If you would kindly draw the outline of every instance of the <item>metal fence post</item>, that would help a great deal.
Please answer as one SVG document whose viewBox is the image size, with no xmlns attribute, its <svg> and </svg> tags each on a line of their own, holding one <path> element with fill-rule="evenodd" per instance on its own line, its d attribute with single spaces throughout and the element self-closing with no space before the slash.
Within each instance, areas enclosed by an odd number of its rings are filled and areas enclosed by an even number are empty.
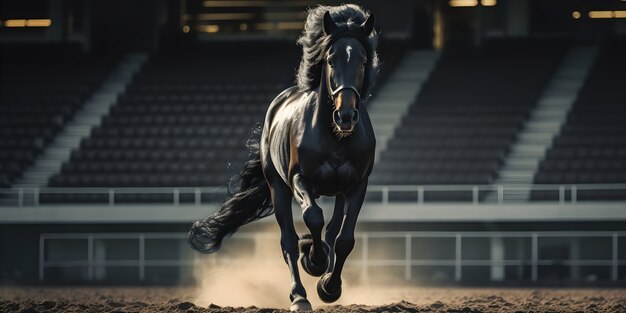
<svg viewBox="0 0 626 313">
<path fill-rule="evenodd" d="M 23 206 L 23 188 L 19 188 L 18 191 L 18 206 L 21 207 Z"/>
<path fill-rule="evenodd" d="M 43 281 L 44 279 L 44 275 L 45 255 L 45 238 L 41 235 L 40 234 L 39 243 L 39 281 Z"/>
<path fill-rule="evenodd" d="M 424 204 L 424 188 L 421 186 L 417 188 L 418 192 L 418 204 Z"/>
<path fill-rule="evenodd" d="M 560 187 L 559 185 L 559 204 L 563 204 L 565 200 L 565 188 L 562 184 Z"/>
<path fill-rule="evenodd" d="M 35 206 L 39 206 L 39 199 L 40 189 L 38 188 L 34 188 L 33 191 L 33 201 Z"/>
<path fill-rule="evenodd" d="M 473 186 L 472 189 L 472 201 L 474 205 L 477 205 L 478 203 L 478 188 L 477 186 Z"/>
<path fill-rule="evenodd" d="M 412 276 L 412 239 L 411 234 L 407 232 L 405 235 L 405 280 L 411 280 Z"/>
<path fill-rule="evenodd" d="M 538 237 L 537 233 L 532 232 L 531 247 L 531 278 L 532 282 L 537 282 L 538 280 Z"/>
<path fill-rule="evenodd" d="M 178 188 L 174 188 L 173 193 L 173 204 L 176 206 L 178 206 L 180 202 L 179 196 L 180 192 Z"/>
<path fill-rule="evenodd" d="M 194 201 L 196 206 L 200 206 L 201 204 L 201 190 L 198 188 L 196 188 L 194 192 Z"/>
<path fill-rule="evenodd" d="M 367 233 L 363 233 L 362 238 L 362 252 L 361 261 L 362 265 L 361 272 L 361 277 L 363 282 L 367 282 L 368 280 L 368 237 Z"/>
<path fill-rule="evenodd" d="M 387 206 L 389 203 L 389 188 L 388 186 L 384 186 L 382 189 L 382 202 L 384 206 Z"/>
<path fill-rule="evenodd" d="M 139 235 L 139 280 L 144 282 L 145 278 L 145 236 L 143 233 Z"/>
<path fill-rule="evenodd" d="M 88 263 L 87 261 L 88 267 L 88 279 L 91 281 L 95 280 L 94 279 L 94 254 L 93 239 L 93 235 L 89 234 L 87 239 L 88 241 L 88 247 L 87 251 L 88 257 Z"/>
<path fill-rule="evenodd" d="M 612 238 L 612 252 L 611 273 L 611 279 L 613 282 L 617 282 L 618 278 L 618 235 L 617 233 L 613 233 Z"/>
<path fill-rule="evenodd" d="M 458 233 L 457 233 L 455 237 L 455 280 L 456 282 L 460 282 L 462 278 L 462 235 Z"/>
<path fill-rule="evenodd" d="M 115 194 L 114 189 L 109 189 L 109 196 L 108 200 L 109 202 L 109 206 L 114 206 L 115 200 Z"/>
<path fill-rule="evenodd" d="M 572 185 L 571 188 L 571 200 L 572 204 L 578 203 L 577 202 L 577 189 L 576 185 Z"/>
<path fill-rule="evenodd" d="M 498 202 L 498 204 L 502 204 L 504 200 L 504 187 L 501 185 L 500 184 L 497 188 Z"/>
</svg>

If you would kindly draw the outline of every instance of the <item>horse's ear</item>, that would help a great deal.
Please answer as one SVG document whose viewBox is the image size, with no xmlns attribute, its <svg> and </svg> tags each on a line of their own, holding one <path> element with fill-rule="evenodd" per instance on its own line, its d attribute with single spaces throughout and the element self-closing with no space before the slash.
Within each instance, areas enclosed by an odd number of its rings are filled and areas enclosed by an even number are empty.
<svg viewBox="0 0 626 313">
<path fill-rule="evenodd" d="M 331 34 L 333 30 L 337 27 L 336 23 L 334 22 L 328 10 L 326 12 L 324 15 L 324 20 L 323 29 L 325 34 L 327 35 Z"/>
<path fill-rule="evenodd" d="M 373 14 L 370 14 L 367 20 L 361 25 L 368 36 L 371 34 L 374 28 L 375 22 L 375 18 Z"/>
</svg>

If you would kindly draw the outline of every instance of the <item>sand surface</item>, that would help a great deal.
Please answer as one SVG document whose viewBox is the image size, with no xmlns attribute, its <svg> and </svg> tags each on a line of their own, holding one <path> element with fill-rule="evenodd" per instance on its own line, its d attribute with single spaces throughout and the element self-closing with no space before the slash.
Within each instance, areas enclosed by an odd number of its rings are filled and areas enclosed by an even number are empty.
<svg viewBox="0 0 626 313">
<path fill-rule="evenodd" d="M 355 301 L 356 304 L 326 305 L 315 305 L 317 312 L 512 312 L 626 312 L 626 289 L 512 289 L 508 288 L 496 289 L 470 288 L 431 288 L 380 288 L 376 290 L 356 288 L 353 292 L 361 295 L 365 301 Z M 222 306 L 218 304 L 199 304 L 203 301 L 198 298 L 198 291 L 194 288 L 98 288 L 94 287 L 72 288 L 21 288 L 0 287 L 0 312 L 188 312 L 211 312 L 215 313 L 238 312 L 285 312 L 286 307 L 270 308 L 251 306 L 242 307 Z M 310 293 L 309 298 L 317 297 L 314 293 Z M 230 291 L 236 295 L 237 290 Z"/>
</svg>

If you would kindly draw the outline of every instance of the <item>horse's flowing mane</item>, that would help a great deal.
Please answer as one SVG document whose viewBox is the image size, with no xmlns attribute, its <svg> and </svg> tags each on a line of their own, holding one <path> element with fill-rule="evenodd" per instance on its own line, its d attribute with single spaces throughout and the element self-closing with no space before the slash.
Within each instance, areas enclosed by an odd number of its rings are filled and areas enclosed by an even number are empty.
<svg viewBox="0 0 626 313">
<path fill-rule="evenodd" d="M 338 6 L 319 6 L 309 9 L 307 17 L 302 34 L 297 41 L 298 45 L 302 46 L 303 54 L 296 77 L 299 89 L 303 91 L 313 90 L 320 85 L 322 67 L 325 54 L 328 48 L 328 44 L 331 40 L 330 36 L 325 34 L 323 30 L 324 19 L 324 15 L 328 10 L 334 22 L 338 25 L 353 23 L 359 25 L 363 24 L 370 15 L 357 5 L 351 4 L 346 4 Z M 364 47 L 367 53 L 368 59 L 365 81 L 363 85 L 363 96 L 368 96 L 378 71 L 379 63 L 376 51 L 376 47 L 378 42 L 378 33 L 374 29 L 365 43 L 369 43 Z"/>
</svg>

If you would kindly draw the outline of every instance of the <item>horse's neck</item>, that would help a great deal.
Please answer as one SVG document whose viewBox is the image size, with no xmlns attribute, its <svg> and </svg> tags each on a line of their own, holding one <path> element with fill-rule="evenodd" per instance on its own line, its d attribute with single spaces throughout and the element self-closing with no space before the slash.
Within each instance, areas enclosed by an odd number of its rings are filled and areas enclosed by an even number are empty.
<svg viewBox="0 0 626 313">
<path fill-rule="evenodd" d="M 328 93 L 323 82 L 316 92 L 316 97 L 314 98 L 315 114 L 313 123 L 322 130 L 326 130 L 330 131 L 329 128 L 332 122 L 333 106 Z"/>
</svg>

